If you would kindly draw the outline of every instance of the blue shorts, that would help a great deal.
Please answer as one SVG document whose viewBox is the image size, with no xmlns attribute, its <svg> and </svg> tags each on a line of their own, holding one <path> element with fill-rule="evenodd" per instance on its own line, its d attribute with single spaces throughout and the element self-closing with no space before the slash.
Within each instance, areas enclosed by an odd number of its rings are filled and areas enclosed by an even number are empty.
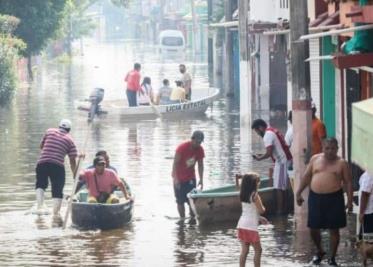
<svg viewBox="0 0 373 267">
<path fill-rule="evenodd" d="M 192 180 L 185 182 L 183 182 L 179 183 L 176 187 L 174 184 L 174 191 L 176 199 L 177 204 L 184 204 L 185 202 L 189 203 L 188 202 L 187 194 L 191 191 L 196 187 L 196 179 L 192 179 Z"/>
</svg>

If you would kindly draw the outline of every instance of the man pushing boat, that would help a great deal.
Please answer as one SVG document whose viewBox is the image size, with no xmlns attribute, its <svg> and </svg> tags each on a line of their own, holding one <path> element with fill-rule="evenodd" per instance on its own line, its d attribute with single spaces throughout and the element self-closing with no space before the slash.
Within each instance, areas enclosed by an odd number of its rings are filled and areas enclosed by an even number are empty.
<svg viewBox="0 0 373 267">
<path fill-rule="evenodd" d="M 180 217 L 183 218 L 185 217 L 185 202 L 189 204 L 187 194 L 196 187 L 196 183 L 195 164 L 198 163 L 199 184 L 203 189 L 203 172 L 204 168 L 203 163 L 203 159 L 205 156 L 203 147 L 201 145 L 204 139 L 204 135 L 202 131 L 193 131 L 193 133 L 190 141 L 185 142 L 181 144 L 177 147 L 174 159 L 172 173 L 175 197 L 176 197 L 177 207 Z M 194 212 L 190 209 L 190 216 L 194 217 Z"/>
<path fill-rule="evenodd" d="M 40 157 L 37 163 L 36 170 L 36 191 L 37 209 L 36 213 L 41 214 L 45 212 L 44 207 L 44 192 L 48 186 L 48 177 L 50 180 L 52 189 L 53 207 L 53 216 L 55 220 L 60 218 L 60 214 L 59 214 L 62 202 L 63 194 L 63 190 L 65 183 L 65 174 L 64 159 L 66 155 L 69 155 L 71 171 L 76 172 L 76 163 L 77 151 L 75 143 L 69 133 L 71 128 L 71 120 L 64 119 L 60 121 L 59 128 L 52 128 L 48 129 L 43 137 L 40 145 L 41 151 Z"/>
</svg>

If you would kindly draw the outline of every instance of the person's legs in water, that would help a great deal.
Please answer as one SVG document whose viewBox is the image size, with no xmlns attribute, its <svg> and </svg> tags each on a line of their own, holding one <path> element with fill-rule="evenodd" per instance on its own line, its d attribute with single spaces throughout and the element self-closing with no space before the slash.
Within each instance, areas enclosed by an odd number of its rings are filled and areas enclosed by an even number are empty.
<svg viewBox="0 0 373 267">
<path fill-rule="evenodd" d="M 311 237 L 317 249 L 317 253 L 314 257 L 312 261 L 312 263 L 318 265 L 321 263 L 322 259 L 325 255 L 325 253 L 322 247 L 321 240 L 321 236 L 320 229 L 310 229 Z"/>
<path fill-rule="evenodd" d="M 277 214 L 283 214 L 284 212 L 284 192 L 286 192 L 286 191 L 278 189 L 274 190 L 276 191 L 276 195 L 277 209 Z"/>
<path fill-rule="evenodd" d="M 241 249 L 240 258 L 240 262 L 239 266 L 241 267 L 245 267 L 246 266 L 246 262 L 247 256 L 249 252 L 250 244 L 243 241 L 241 241 Z"/>
<path fill-rule="evenodd" d="M 185 218 L 185 208 L 184 203 L 180 204 L 178 202 L 177 207 L 180 218 Z"/>
<path fill-rule="evenodd" d="M 254 267 L 260 267 L 261 263 L 261 259 L 262 249 L 260 241 L 258 242 L 252 244 L 252 245 L 254 249 Z"/>
</svg>

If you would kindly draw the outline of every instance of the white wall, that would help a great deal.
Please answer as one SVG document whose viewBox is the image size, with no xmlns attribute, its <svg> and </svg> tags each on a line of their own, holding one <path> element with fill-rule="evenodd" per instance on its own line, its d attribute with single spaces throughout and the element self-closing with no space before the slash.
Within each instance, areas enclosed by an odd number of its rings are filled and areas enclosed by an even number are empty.
<svg viewBox="0 0 373 267">
<path fill-rule="evenodd" d="M 317 111 L 317 116 L 320 117 L 320 107 L 321 103 L 320 98 L 320 61 L 318 60 L 314 60 L 310 61 L 310 84 L 311 96 L 313 101 L 316 105 Z M 316 57 L 320 56 L 320 50 L 319 39 L 317 38 L 315 39 L 311 39 L 309 43 L 310 51 L 309 55 L 311 56 L 309 57 Z"/>
<path fill-rule="evenodd" d="M 256 21 L 276 23 L 279 18 L 285 19 L 289 19 L 289 0 L 250 0 L 250 7 L 251 8 L 250 15 L 250 20 Z"/>
</svg>

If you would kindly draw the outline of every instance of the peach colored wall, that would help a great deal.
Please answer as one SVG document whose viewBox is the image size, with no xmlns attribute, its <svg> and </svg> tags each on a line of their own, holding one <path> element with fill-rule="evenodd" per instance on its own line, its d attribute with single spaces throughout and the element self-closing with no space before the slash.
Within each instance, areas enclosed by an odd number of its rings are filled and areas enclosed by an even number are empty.
<svg viewBox="0 0 373 267">
<path fill-rule="evenodd" d="M 346 14 L 351 12 L 351 7 L 354 6 L 358 5 L 356 2 L 352 1 L 347 1 L 349 2 L 340 3 L 340 23 L 345 25 L 345 27 L 352 27 L 353 25 L 352 21 L 351 23 L 351 18 L 347 18 L 346 15 Z M 354 33 L 352 32 L 347 33 L 341 34 L 341 36 L 347 36 L 352 37 Z"/>
</svg>

